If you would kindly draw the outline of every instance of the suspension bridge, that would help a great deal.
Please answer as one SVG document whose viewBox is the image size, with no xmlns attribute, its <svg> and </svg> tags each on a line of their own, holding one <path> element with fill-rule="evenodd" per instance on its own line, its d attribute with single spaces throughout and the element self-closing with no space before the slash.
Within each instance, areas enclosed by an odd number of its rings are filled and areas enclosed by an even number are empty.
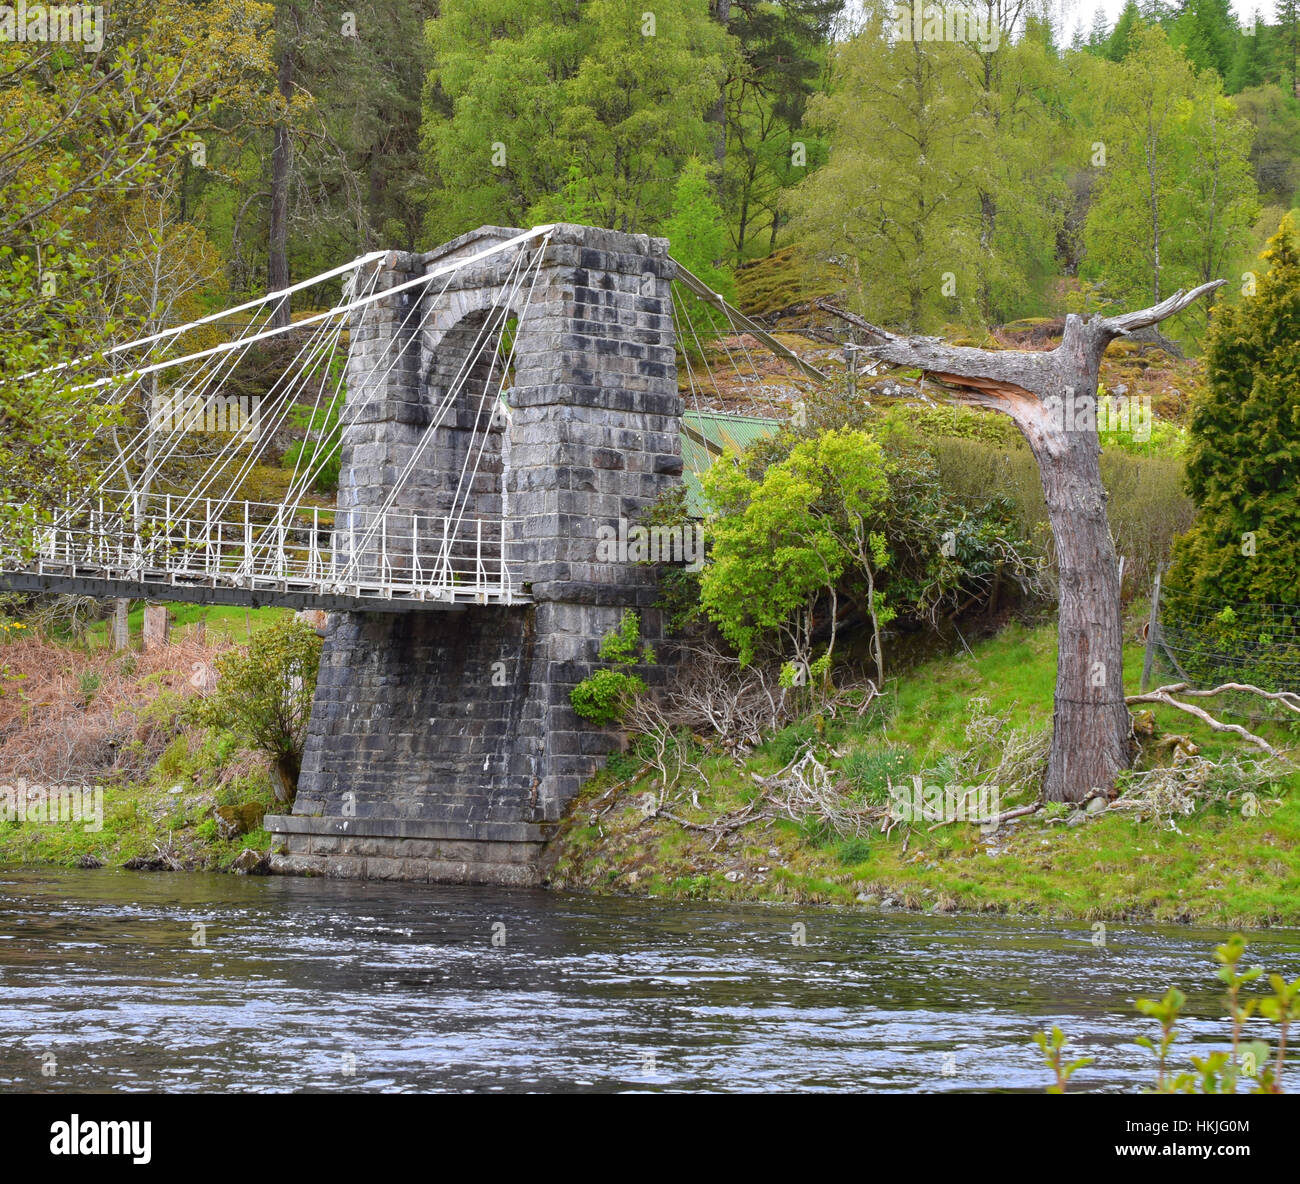
<svg viewBox="0 0 1300 1184">
<path fill-rule="evenodd" d="M 88 479 L 48 505 L 0 508 L 0 589 L 331 610 L 294 812 L 267 820 L 277 839 L 277 870 L 346 876 L 534 883 L 544 834 L 614 740 L 574 716 L 568 691 L 597 667 L 600 641 L 633 608 L 651 645 L 661 638 L 654 569 L 600 556 L 600 530 L 634 521 L 684 477 L 683 453 L 698 470 L 727 448 L 725 418 L 704 410 L 723 388 L 716 367 L 764 377 L 750 410 L 783 408 L 826 376 L 672 260 L 665 240 L 561 223 L 524 230 L 486 226 L 427 253 L 377 252 L 234 308 L 152 333 L 26 380 L 60 383 L 73 407 L 107 408 L 106 425 L 72 450 Z M 781 358 L 781 378 L 755 362 L 753 349 Z M 320 493 L 329 466 L 338 466 L 337 496 Z M 294 464 L 270 468 L 289 441 Z"/>
<path fill-rule="evenodd" d="M 500 476 L 500 446 L 493 433 L 509 420 L 516 347 L 553 227 L 536 227 L 383 286 L 385 253 L 376 253 L 234 308 L 116 346 L 62 368 L 70 397 L 92 395 L 121 410 L 127 421 L 81 449 L 97 481 L 94 494 L 70 497 L 35 520 L 12 512 L 0 524 L 0 589 L 256 606 L 273 604 L 338 611 L 402 611 L 527 602 L 524 532 L 510 530 L 505 497 L 489 510 L 478 494 Z M 298 423 L 314 424 L 336 413 L 343 439 L 379 414 L 390 377 L 411 361 L 400 352 L 349 363 L 348 341 L 365 343 L 395 296 L 403 313 L 393 335 L 417 343 L 443 307 L 456 308 L 455 280 L 483 264 L 497 265 L 498 290 L 473 327 L 459 330 L 458 353 L 438 374 L 437 401 L 419 405 L 423 438 L 389 471 L 383 495 L 363 504 L 342 496 L 334 508 L 313 493 L 331 450 L 300 449 L 282 501 L 253 501 L 239 495 L 266 446 Z M 737 353 L 749 353 L 748 337 L 784 358 L 804 379 L 822 380 L 822 374 L 679 267 L 673 299 L 672 324 L 704 359 L 699 316 L 682 311 L 686 301 L 705 302 L 720 315 Z M 259 347 L 274 341 L 295 351 L 262 392 L 230 396 Z M 426 513 L 402 507 L 422 464 L 444 461 L 443 491 Z M 335 284 L 343 293 L 327 308 L 275 326 L 276 313 L 293 297 L 310 303 Z M 706 464 L 712 457 L 691 369 L 696 422 L 685 427 L 688 455 Z M 196 460 L 195 435 L 226 437 L 224 445 Z M 231 324 L 243 325 L 236 336 L 199 346 Z M 659 346 L 655 365 L 669 365 L 666 347 Z M 727 347 L 726 358 L 737 373 L 742 365 Z"/>
</svg>

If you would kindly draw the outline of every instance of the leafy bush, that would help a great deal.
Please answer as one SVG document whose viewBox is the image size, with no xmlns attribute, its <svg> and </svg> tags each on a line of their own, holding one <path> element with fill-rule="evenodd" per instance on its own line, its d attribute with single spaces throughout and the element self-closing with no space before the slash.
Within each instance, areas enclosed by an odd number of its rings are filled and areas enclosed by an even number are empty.
<svg viewBox="0 0 1300 1184">
<path fill-rule="evenodd" d="M 229 731 L 250 747 L 263 751 L 272 757 L 281 784 L 276 796 L 282 801 L 293 801 L 320 662 L 321 641 L 312 627 L 296 618 L 287 618 L 254 635 L 246 649 L 229 650 L 217 659 L 218 685 L 210 697 L 202 703 L 199 714 L 204 725 Z"/>
<path fill-rule="evenodd" d="M 1099 460 L 1103 483 L 1108 493 L 1107 510 L 1118 553 L 1126 558 L 1125 580 L 1130 592 L 1148 586 L 1158 566 L 1168 558 L 1176 536 L 1190 526 L 1196 511 L 1183 489 L 1183 462 L 1167 456 L 1138 455 L 1108 447 Z M 979 438 L 931 438 L 925 446 L 936 462 L 941 485 L 950 497 L 982 514 L 996 499 L 1012 532 L 1054 560 L 1051 534 L 1037 465 L 1023 440 L 997 446 Z"/>
<path fill-rule="evenodd" d="M 599 655 L 602 660 L 625 665 L 635 664 L 639 659 L 653 661 L 653 657 L 642 651 L 640 639 L 640 623 L 638 614 L 631 610 L 625 610 L 619 628 L 605 635 L 603 639 Z"/>
<path fill-rule="evenodd" d="M 713 538 L 712 554 L 701 580 L 701 608 L 748 665 L 762 642 L 775 642 L 788 660 L 809 664 L 818 597 L 829 597 L 831 632 L 827 655 L 834 649 L 837 596 L 842 581 L 847 580 L 860 592 L 873 626 L 876 666 L 883 672 L 878 630 L 895 615 L 877 586 L 878 574 L 892 562 L 887 542 L 879 529 L 890 495 L 890 470 L 880 444 L 865 431 L 833 430 L 795 444 L 785 459 L 771 464 L 757 481 L 728 457 L 717 460 L 702 478 L 702 491 L 710 509 L 709 525 Z"/>
<path fill-rule="evenodd" d="M 871 844 L 867 838 L 858 836 L 843 839 L 836 845 L 836 858 L 842 865 L 851 866 L 867 862 L 871 853 Z"/>
<path fill-rule="evenodd" d="M 857 608 L 870 630 L 867 647 L 879 680 L 884 675 L 883 644 L 887 627 L 896 636 L 910 627 L 931 627 L 946 614 L 965 612 L 1010 588 L 1028 594 L 1042 592 L 1039 557 L 1043 545 L 1027 532 L 1034 515 L 1018 515 L 1015 503 L 998 496 L 1005 474 L 1000 448 L 977 439 L 945 441 L 974 451 L 982 471 L 966 485 L 950 485 L 932 450 L 913 433 L 894 430 L 877 414 L 832 398 L 817 406 L 815 415 L 755 444 L 737 462 L 729 456 L 714 463 L 701 481 L 710 516 L 711 554 L 701 577 L 700 607 L 746 662 L 759 655 L 811 665 L 813 625 L 829 624 L 825 653 L 834 655 L 837 625 L 842 609 Z M 1025 449 L 1027 491 L 1042 501 L 1040 480 L 1032 459 Z M 1045 511 L 1038 515 L 1047 536 Z"/>
<path fill-rule="evenodd" d="M 627 780 L 636 774 L 641 765 L 634 755 L 628 753 L 616 752 L 608 756 L 605 767 L 606 772 L 616 780 L 621 781 Z"/>
<path fill-rule="evenodd" d="M 605 668 L 595 672 L 573 688 L 570 694 L 570 701 L 578 715 L 600 726 L 611 726 L 623 718 L 631 697 L 647 690 L 646 685 L 642 679 L 625 671 Z"/>
<path fill-rule="evenodd" d="M 633 698 L 647 690 L 644 680 L 624 669 L 605 668 L 595 671 L 571 690 L 570 701 L 577 715 L 599 726 L 612 726 L 623 718 Z M 639 615 L 626 609 L 618 629 L 605 635 L 600 650 L 601 659 L 623 667 L 634 665 L 639 661 L 652 662 L 654 657 L 649 650 L 641 648 Z"/>
</svg>

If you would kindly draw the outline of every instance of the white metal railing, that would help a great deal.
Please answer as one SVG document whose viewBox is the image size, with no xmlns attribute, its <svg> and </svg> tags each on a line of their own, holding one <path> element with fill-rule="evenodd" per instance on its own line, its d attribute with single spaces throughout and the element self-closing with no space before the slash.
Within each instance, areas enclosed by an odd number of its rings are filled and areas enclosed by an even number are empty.
<svg viewBox="0 0 1300 1184">
<path fill-rule="evenodd" d="M 404 599 L 484 603 L 514 603 L 524 600 L 517 575 L 507 562 L 501 518 L 447 517 L 395 510 L 379 515 L 375 510 L 299 507 L 290 515 L 281 505 L 155 495 L 133 501 L 129 495 L 107 492 L 100 497 L 63 510 L 50 522 L 24 528 L 14 539 L 0 535 L 0 570 L 142 583 L 193 584 L 395 600 Z"/>
</svg>

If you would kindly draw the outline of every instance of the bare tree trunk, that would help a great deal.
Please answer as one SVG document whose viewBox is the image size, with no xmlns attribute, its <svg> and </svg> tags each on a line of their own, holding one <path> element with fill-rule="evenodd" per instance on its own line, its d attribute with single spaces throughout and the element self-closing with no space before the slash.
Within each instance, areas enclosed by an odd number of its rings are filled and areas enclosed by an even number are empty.
<svg viewBox="0 0 1300 1184">
<path fill-rule="evenodd" d="M 706 116 L 707 121 L 716 125 L 713 130 L 714 146 L 714 158 L 718 171 L 717 187 L 720 194 L 724 183 L 722 174 L 726 153 L 726 98 L 727 80 L 724 80 L 721 91 Z M 729 25 L 732 0 L 712 0 L 711 7 L 713 17 L 725 31 Z"/>
<path fill-rule="evenodd" d="M 1170 318 L 1225 281 L 1214 281 L 1186 293 L 1180 292 L 1149 309 L 1108 318 L 1068 316 L 1061 343 L 1055 351 L 996 351 L 949 346 L 935 338 L 897 336 L 820 300 L 815 303 L 865 332 L 869 354 L 896 365 L 919 368 L 951 389 L 956 399 L 1007 414 L 1017 424 L 1037 460 L 1057 553 L 1060 579 L 1057 670 L 1053 734 L 1043 792 L 1048 800 L 1080 802 L 1096 790 L 1108 791 L 1129 760 L 1130 722 L 1122 684 L 1122 635 L 1119 570 L 1106 512 L 1106 495 L 1100 475 L 1096 412 L 1098 371 L 1109 342 Z"/>
<path fill-rule="evenodd" d="M 1095 434 L 1078 431 L 1030 441 L 1038 465 L 1057 552 L 1059 577 L 1058 660 L 1054 702 L 1053 738 L 1043 792 L 1048 801 L 1078 801 L 1091 790 L 1109 790 L 1118 772 L 1127 766 L 1130 722 L 1122 684 L 1122 626 L 1117 563 L 1099 470 L 1099 448 Z"/>
<path fill-rule="evenodd" d="M 275 124 L 271 174 L 271 194 L 268 269 L 268 286 L 271 291 L 278 291 L 289 286 L 289 273 L 287 255 L 288 227 L 288 204 L 292 145 L 289 124 L 289 107 L 293 86 L 293 49 L 286 44 L 281 50 L 278 75 L 279 94 L 283 107 L 283 117 Z M 290 308 L 287 298 L 272 311 L 271 327 L 284 327 L 290 323 Z"/>
<path fill-rule="evenodd" d="M 145 653 L 166 647 L 169 643 L 170 631 L 169 612 L 166 604 L 150 601 L 145 605 L 142 636 Z"/>
</svg>

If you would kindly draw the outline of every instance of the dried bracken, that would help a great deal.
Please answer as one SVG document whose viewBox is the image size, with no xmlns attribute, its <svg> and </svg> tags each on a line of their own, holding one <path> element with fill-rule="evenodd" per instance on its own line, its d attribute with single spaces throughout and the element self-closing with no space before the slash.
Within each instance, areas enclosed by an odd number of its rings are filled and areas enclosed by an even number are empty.
<svg viewBox="0 0 1300 1184">
<path fill-rule="evenodd" d="M 189 637 L 152 652 L 124 654 L 56 646 L 36 636 L 0 646 L 0 768 L 6 776 L 49 785 L 90 783 L 144 776 L 176 734 L 173 713 L 161 699 L 168 692 L 180 701 L 196 694 L 222 647 Z"/>
</svg>

